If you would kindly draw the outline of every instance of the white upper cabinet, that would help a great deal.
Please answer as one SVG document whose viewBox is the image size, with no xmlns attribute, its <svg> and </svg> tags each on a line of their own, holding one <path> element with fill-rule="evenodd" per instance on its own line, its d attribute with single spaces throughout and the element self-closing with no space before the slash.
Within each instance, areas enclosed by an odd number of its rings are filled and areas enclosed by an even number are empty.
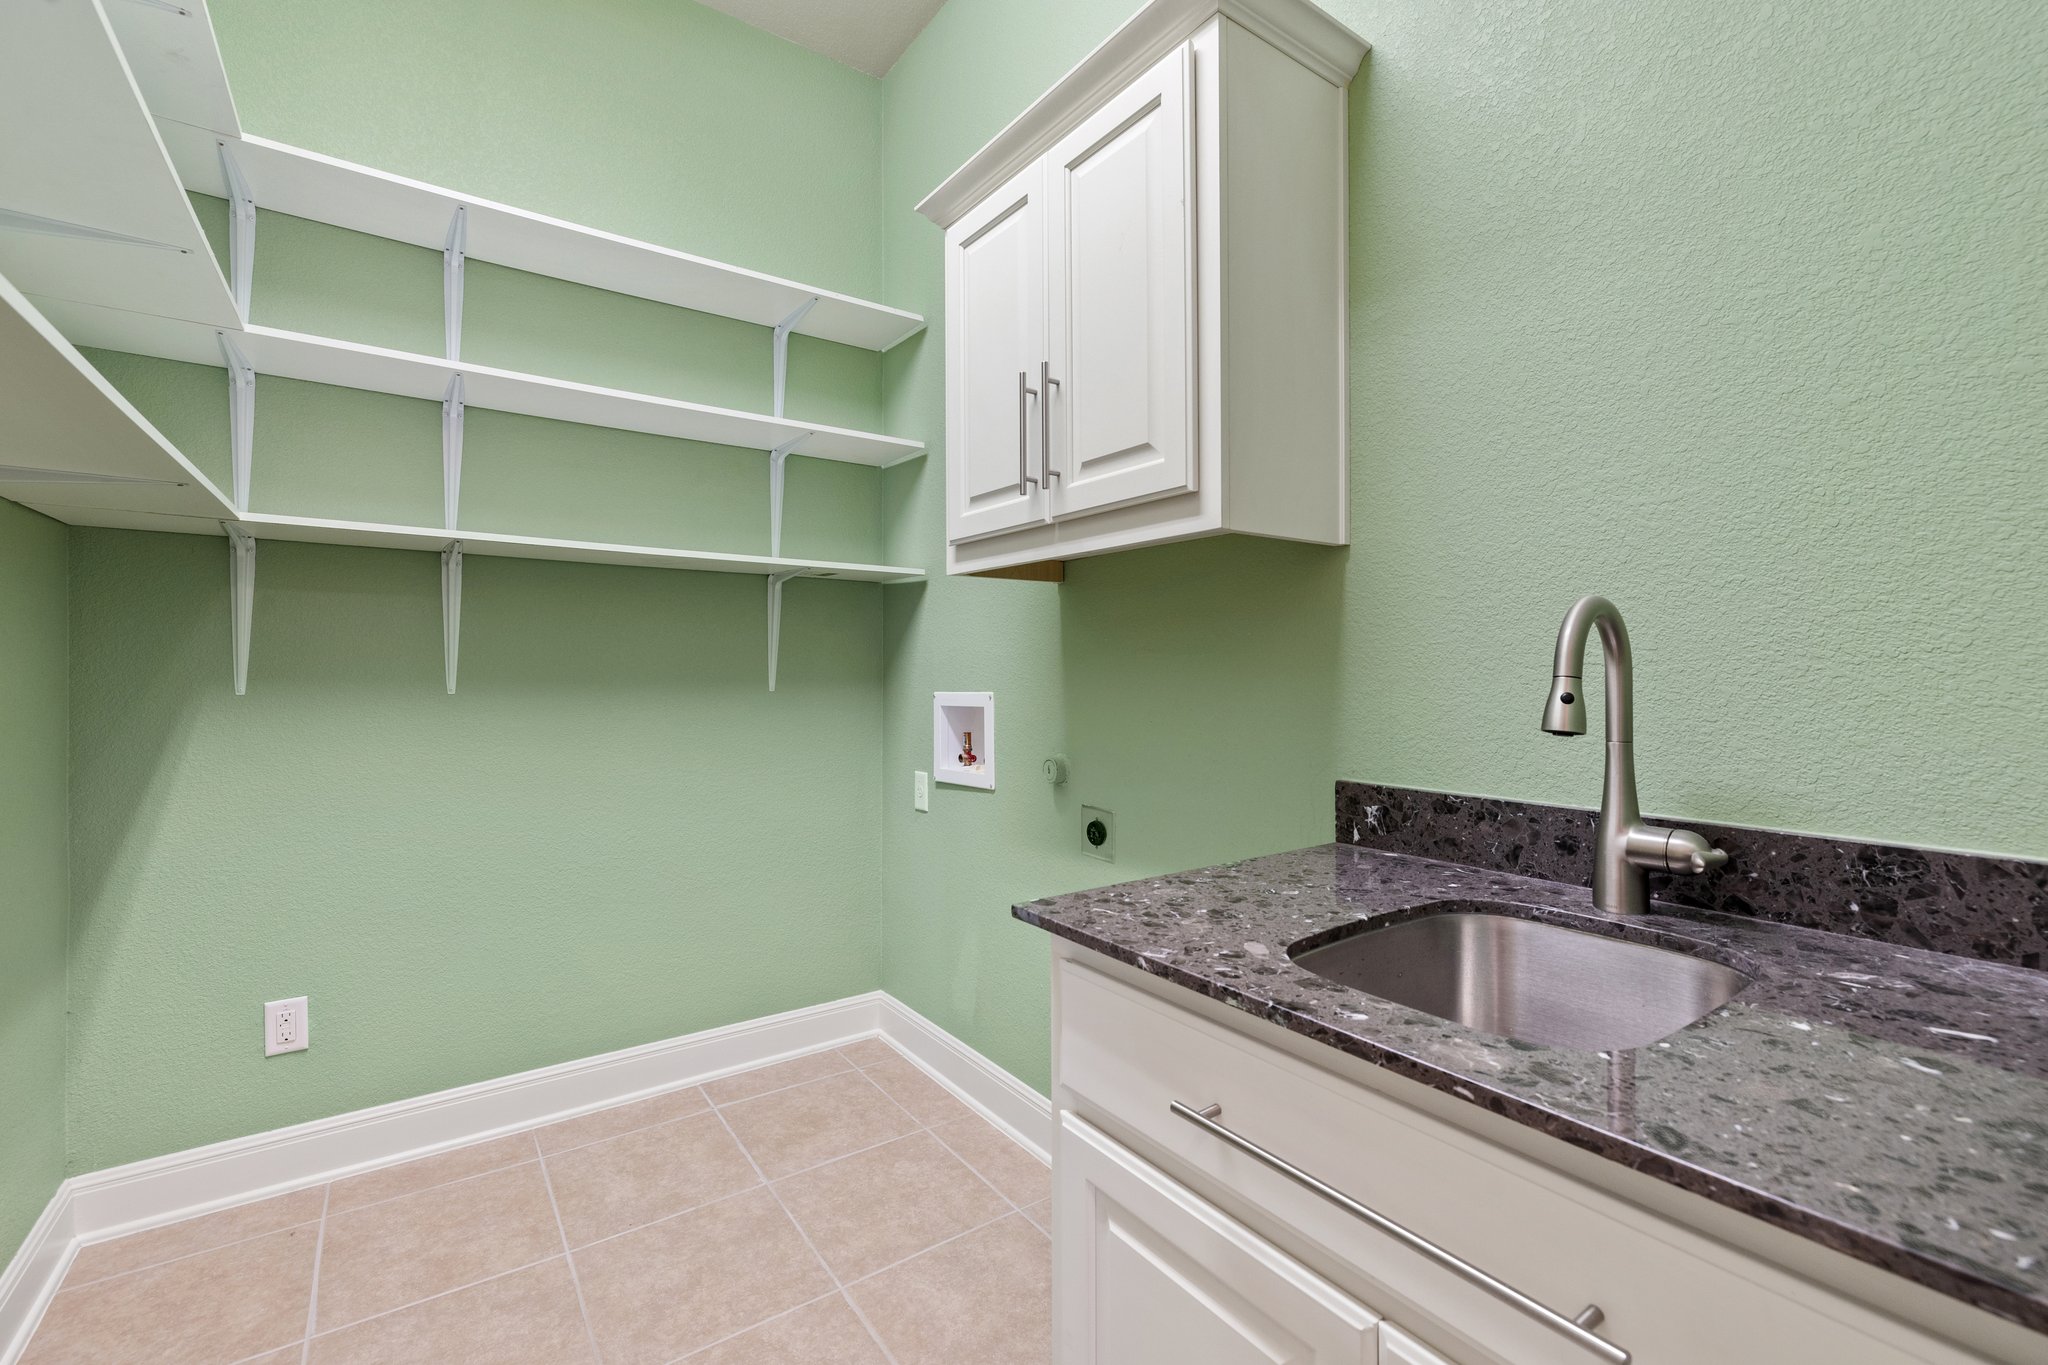
<svg viewBox="0 0 2048 1365">
<path fill-rule="evenodd" d="M 1191 51 L 1176 50 L 1058 144 L 1045 161 L 1050 238 L 1045 258 L 1049 320 L 1045 397 L 1052 440 L 1043 458 L 1055 520 L 1193 488 L 1194 302 L 1189 86 Z"/>
<path fill-rule="evenodd" d="M 948 571 L 968 573 L 1228 532 L 1347 544 L 1345 87 L 1367 49 L 1363 41 L 1302 0 L 1154 0 L 918 206 L 946 230 Z"/>
<path fill-rule="evenodd" d="M 1042 477 L 1044 409 L 1041 390 L 1046 331 L 1045 277 L 1043 272 L 1045 211 L 1042 168 L 1034 163 L 974 208 L 955 228 L 948 245 L 947 314 L 963 321 L 947 333 L 948 445 L 953 461 L 948 480 L 949 523 L 955 538 L 965 540 L 1043 522 L 1047 505 Z"/>
</svg>

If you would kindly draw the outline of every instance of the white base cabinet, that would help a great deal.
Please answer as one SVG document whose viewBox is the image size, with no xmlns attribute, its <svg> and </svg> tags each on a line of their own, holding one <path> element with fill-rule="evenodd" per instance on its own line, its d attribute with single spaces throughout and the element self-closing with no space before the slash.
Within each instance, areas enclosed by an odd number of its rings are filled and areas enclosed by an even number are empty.
<svg viewBox="0 0 2048 1365">
<path fill-rule="evenodd" d="M 1069 1365 L 1374 1365 L 1380 1358 L 1377 1315 L 1077 1116 L 1064 1115 L 1055 1150 L 1063 1179 L 1056 1225 L 1064 1316 L 1061 1359 Z"/>
<path fill-rule="evenodd" d="M 1054 960 L 1054 1103 L 1061 1119 L 1055 1155 L 1055 1338 L 1059 1365 L 1184 1365 L 1286 1362 L 1462 1365 L 1967 1365 L 2038 1359 L 2038 1337 L 1986 1355 L 1806 1279 L 1395 1099 L 1377 1085 L 1304 1060 L 1313 1045 L 1253 1035 L 1276 1030 L 1061 941 Z M 1179 1114 L 1175 1102 L 1217 1124 L 1523 1297 L 1520 1306 Z M 1593 1337 L 1559 1325 L 1597 1306 Z"/>
<path fill-rule="evenodd" d="M 1380 1365 L 1454 1365 L 1447 1358 L 1431 1350 L 1397 1327 L 1390 1324 L 1383 1326 L 1380 1339 L 1378 1361 Z"/>
<path fill-rule="evenodd" d="M 1227 0 L 1211 6 L 1156 0 L 919 206 L 945 229 L 948 572 L 969 573 L 1232 531 L 1335 545 L 1347 543 L 1345 86 L 1366 45 L 1300 0 Z"/>
</svg>

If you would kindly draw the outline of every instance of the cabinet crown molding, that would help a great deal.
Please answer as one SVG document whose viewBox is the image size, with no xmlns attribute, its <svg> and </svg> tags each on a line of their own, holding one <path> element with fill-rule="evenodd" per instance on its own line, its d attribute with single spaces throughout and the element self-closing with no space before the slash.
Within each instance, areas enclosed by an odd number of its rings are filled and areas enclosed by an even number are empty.
<svg viewBox="0 0 2048 1365">
<path fill-rule="evenodd" d="M 1364 39 L 1306 0 L 1152 0 L 922 200 L 916 211 L 943 229 L 951 227 L 963 214 L 1038 157 L 1109 97 L 1219 14 L 1244 27 L 1337 87 L 1347 86 L 1371 47 Z"/>
</svg>

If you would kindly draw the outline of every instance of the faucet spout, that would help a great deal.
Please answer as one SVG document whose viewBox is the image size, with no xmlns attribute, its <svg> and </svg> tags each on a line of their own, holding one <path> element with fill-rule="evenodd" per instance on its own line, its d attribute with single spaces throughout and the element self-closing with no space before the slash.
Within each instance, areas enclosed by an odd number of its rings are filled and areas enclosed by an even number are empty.
<svg viewBox="0 0 2048 1365">
<path fill-rule="evenodd" d="M 1586 731 L 1586 715 L 1583 697 L 1583 659 L 1590 636 L 1596 627 L 1602 642 L 1605 674 L 1606 736 L 1608 743 L 1632 741 L 1632 658 L 1627 630 L 1618 608 L 1602 595 L 1587 595 L 1571 608 L 1560 627 L 1554 659 L 1552 687 L 1541 728 L 1556 735 L 1583 735 Z"/>
<path fill-rule="evenodd" d="M 1544 732 L 1564 736 L 1584 735 L 1588 726 L 1583 696 L 1584 652 L 1595 629 L 1603 649 L 1606 748 L 1602 803 L 1596 828 L 1592 890 L 1596 908 L 1614 915 L 1642 915 L 1649 905 L 1645 869 L 1674 873 L 1704 873 L 1725 863 L 1728 855 L 1694 832 L 1647 825 L 1641 819 L 1633 758 L 1632 657 L 1627 629 L 1618 608 L 1604 596 L 1588 595 L 1573 605 L 1560 627 L 1553 665 L 1553 675 L 1541 722 Z"/>
</svg>

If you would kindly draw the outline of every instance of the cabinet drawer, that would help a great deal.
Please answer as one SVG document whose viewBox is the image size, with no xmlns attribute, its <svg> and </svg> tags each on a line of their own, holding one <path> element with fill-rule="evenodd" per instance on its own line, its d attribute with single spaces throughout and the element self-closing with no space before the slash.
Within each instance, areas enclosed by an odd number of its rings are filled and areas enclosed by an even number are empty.
<svg viewBox="0 0 2048 1365">
<path fill-rule="evenodd" d="M 1590 1365 L 1596 1354 L 1170 1111 L 1171 1103 L 1222 1106 L 1216 1122 L 1567 1318 L 1594 1304 L 1606 1315 L 1598 1333 L 1645 1365 L 1727 1365 L 1731 1362 L 1836 1362 L 1875 1365 L 1979 1360 L 1811 1284 L 1719 1247 L 1692 1232 L 1361 1086 L 1070 960 L 1060 959 L 1057 1071 L 1064 1102 L 1214 1186 L 1364 1278 L 1374 1304 L 1465 1365 Z"/>
</svg>

